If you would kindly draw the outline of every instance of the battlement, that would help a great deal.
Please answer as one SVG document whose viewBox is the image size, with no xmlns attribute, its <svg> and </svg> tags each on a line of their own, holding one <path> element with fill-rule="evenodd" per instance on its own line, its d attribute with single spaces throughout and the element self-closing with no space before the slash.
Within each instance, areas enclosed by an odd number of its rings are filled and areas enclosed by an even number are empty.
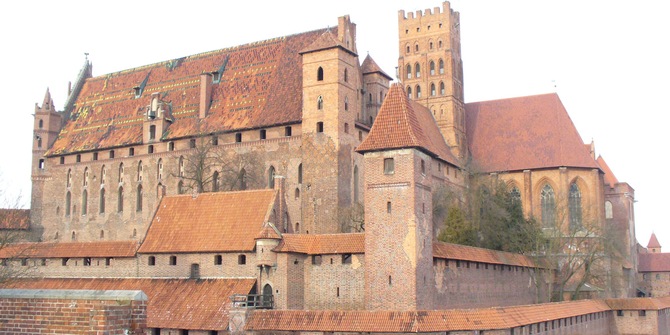
<svg viewBox="0 0 670 335">
<path fill-rule="evenodd" d="M 454 14 L 454 11 L 450 8 L 450 4 L 447 0 L 442 4 L 443 6 L 442 10 L 440 7 L 435 7 L 431 10 L 430 8 L 426 9 L 423 11 L 419 10 L 415 12 L 408 12 L 406 16 L 404 10 L 399 10 L 399 20 L 409 20 L 420 19 L 425 16 L 439 15 L 443 14 L 448 13 Z"/>
</svg>

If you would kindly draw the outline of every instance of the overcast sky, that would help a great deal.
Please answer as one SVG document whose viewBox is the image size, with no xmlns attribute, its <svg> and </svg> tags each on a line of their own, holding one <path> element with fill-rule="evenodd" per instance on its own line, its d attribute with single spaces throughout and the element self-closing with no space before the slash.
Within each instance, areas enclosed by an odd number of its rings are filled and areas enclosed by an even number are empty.
<svg viewBox="0 0 670 335">
<path fill-rule="evenodd" d="M 450 6 L 461 13 L 461 33 L 466 102 L 557 92 L 585 142 L 595 141 L 596 152 L 605 158 L 619 181 L 628 182 L 636 191 L 637 240 L 645 246 L 653 229 L 666 250 L 670 251 L 670 221 L 663 211 L 664 170 L 669 139 L 667 123 L 670 109 L 664 99 L 670 91 L 670 19 L 670 3 L 665 1 L 503 1 L 453 0 Z M 28 1 L 0 3 L 0 99 L 4 118 L 0 125 L 0 169 L 3 186 L 12 197 L 21 191 L 25 205 L 29 206 L 31 149 L 34 103 L 41 103 L 47 87 L 51 90 L 54 102 L 60 110 L 64 105 L 68 81 L 73 81 L 84 62 L 84 53 L 89 53 L 95 76 L 211 50 L 337 25 L 337 17 L 348 13 L 357 25 L 357 47 L 362 60 L 368 52 L 387 73 L 394 76 L 398 56 L 397 27 L 398 10 L 412 11 L 443 6 L 440 1 L 284 1 L 109 1 Z"/>
</svg>

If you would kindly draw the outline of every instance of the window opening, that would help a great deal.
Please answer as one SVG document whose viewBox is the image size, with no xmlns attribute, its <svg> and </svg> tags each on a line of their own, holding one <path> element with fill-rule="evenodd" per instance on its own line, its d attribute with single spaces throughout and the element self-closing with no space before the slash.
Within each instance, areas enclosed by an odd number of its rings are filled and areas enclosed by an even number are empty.
<svg viewBox="0 0 670 335">
<path fill-rule="evenodd" d="M 384 161 L 384 174 L 393 174 L 394 172 L 394 159 L 392 158 L 385 158 Z"/>
</svg>

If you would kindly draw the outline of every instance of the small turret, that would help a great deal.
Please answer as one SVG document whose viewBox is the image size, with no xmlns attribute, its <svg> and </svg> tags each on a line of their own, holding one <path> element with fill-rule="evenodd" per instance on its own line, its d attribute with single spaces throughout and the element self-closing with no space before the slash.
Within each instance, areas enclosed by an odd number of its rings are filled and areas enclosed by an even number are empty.
<svg viewBox="0 0 670 335">
<path fill-rule="evenodd" d="M 661 253 L 661 246 L 655 234 L 655 233 L 652 232 L 652 234 L 648 243 L 647 248 L 650 253 Z"/>
</svg>

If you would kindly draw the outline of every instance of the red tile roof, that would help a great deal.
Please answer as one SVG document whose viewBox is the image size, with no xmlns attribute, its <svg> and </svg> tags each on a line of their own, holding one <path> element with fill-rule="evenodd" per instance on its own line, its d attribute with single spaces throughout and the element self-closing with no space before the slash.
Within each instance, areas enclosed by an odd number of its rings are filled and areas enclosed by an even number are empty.
<svg viewBox="0 0 670 335">
<path fill-rule="evenodd" d="M 566 167 L 600 168 L 586 147 L 558 96 L 554 93 L 541 95 L 471 103 L 466 104 L 466 125 L 469 147 L 477 168 L 483 172 L 512 171 L 543 168 Z"/>
<path fill-rule="evenodd" d="M 279 240 L 282 238 L 282 234 L 279 231 L 275 226 L 275 225 L 269 222 L 265 222 L 259 233 L 257 234 L 255 238 L 258 239 L 275 239 Z"/>
<path fill-rule="evenodd" d="M 436 258 L 471 261 L 476 262 L 492 264 L 498 264 L 527 267 L 535 267 L 536 263 L 532 258 L 519 254 L 480 248 L 454 244 L 441 242 L 433 242 L 433 256 Z"/>
<path fill-rule="evenodd" d="M 325 254 L 364 253 L 365 233 L 349 233 L 347 234 L 284 234 L 281 243 L 273 250 L 277 252 L 286 252 L 301 253 L 311 255 Z"/>
<path fill-rule="evenodd" d="M 149 228 L 146 237 L 138 251 L 140 253 L 212 252 L 252 251 L 255 246 L 255 238 L 271 214 L 275 199 L 276 191 L 271 189 L 249 191 L 204 193 L 196 196 L 188 195 L 167 196 L 162 199 Z"/>
<path fill-rule="evenodd" d="M 162 100 L 170 103 L 173 121 L 163 136 L 163 140 L 216 132 L 222 132 L 302 122 L 302 58 L 298 52 L 313 43 L 326 29 L 313 31 L 212 51 L 87 79 L 77 98 L 70 118 L 47 154 L 52 155 L 141 143 L 142 139 L 143 114 L 150 103 L 152 93 L 161 93 Z M 218 71 L 226 59 L 228 60 L 220 82 L 212 85 L 212 101 L 208 116 L 198 125 L 200 73 Z M 134 88 L 149 76 L 141 98 L 135 99 Z"/>
<path fill-rule="evenodd" d="M 247 320 L 246 330 L 253 331 L 273 330 L 278 331 L 315 331 L 338 332 L 368 332 L 413 333 L 467 330 L 487 330 L 502 329 L 575 316 L 611 310 L 605 302 L 597 300 L 581 300 L 581 301 L 506 307 L 475 309 L 462 309 L 427 311 L 277 311 L 273 310 L 261 311 L 254 311 Z"/>
<path fill-rule="evenodd" d="M 73 242 L 51 243 L 42 242 L 30 243 L 19 243 L 8 245 L 0 250 L 0 258 L 57 258 L 92 257 L 96 258 L 117 257 L 135 257 L 138 243 L 134 241 L 106 241 L 104 242 Z"/>
<path fill-rule="evenodd" d="M 14 209 L 0 208 L 0 229 L 19 230 L 26 230 L 30 228 L 30 209 Z"/>
<path fill-rule="evenodd" d="M 356 150 L 362 153 L 372 151 L 406 148 L 417 148 L 454 165 L 458 166 L 458 161 L 451 152 L 439 130 L 431 112 L 426 108 L 419 104 L 409 100 L 401 84 L 395 83 L 391 87 L 382 105 L 368 136 L 363 141 Z"/>
<path fill-rule="evenodd" d="M 176 279 L 20 279 L 9 284 L 4 288 L 45 289 L 78 289 L 101 290 L 141 290 L 148 296 L 147 313 L 147 327 L 152 328 L 160 328 L 206 330 L 224 330 L 228 328 L 230 302 L 230 297 L 235 294 L 248 294 L 255 283 L 255 279 L 210 279 L 198 280 Z"/>
<path fill-rule="evenodd" d="M 361 66 L 361 70 L 363 74 L 379 73 L 380 74 L 385 77 L 389 80 L 393 80 L 393 78 L 391 77 L 383 71 L 379 65 L 375 62 L 369 54 L 368 54 L 364 60 Z"/>
<path fill-rule="evenodd" d="M 670 295 L 665 297 L 655 298 L 637 298 L 615 299 L 605 299 L 606 303 L 610 306 L 611 309 L 618 310 L 658 310 L 663 309 L 670 308 Z"/>
<path fill-rule="evenodd" d="M 638 253 L 638 272 L 670 272 L 670 253 Z"/>
<path fill-rule="evenodd" d="M 616 177 L 602 156 L 597 157 L 597 162 L 601 169 L 604 173 L 604 179 L 605 183 L 610 185 L 609 186 L 612 188 L 617 184 L 619 183 Z"/>
<path fill-rule="evenodd" d="M 334 48 L 339 48 L 356 56 L 356 53 L 346 47 L 342 42 L 337 39 L 335 35 L 328 30 L 322 34 L 311 44 L 306 48 L 300 51 L 300 54 L 302 54 L 324 50 Z"/>
<path fill-rule="evenodd" d="M 661 248 L 661 246 L 654 232 L 652 232 L 650 239 L 647 246 L 648 249 L 653 248 Z"/>
</svg>

